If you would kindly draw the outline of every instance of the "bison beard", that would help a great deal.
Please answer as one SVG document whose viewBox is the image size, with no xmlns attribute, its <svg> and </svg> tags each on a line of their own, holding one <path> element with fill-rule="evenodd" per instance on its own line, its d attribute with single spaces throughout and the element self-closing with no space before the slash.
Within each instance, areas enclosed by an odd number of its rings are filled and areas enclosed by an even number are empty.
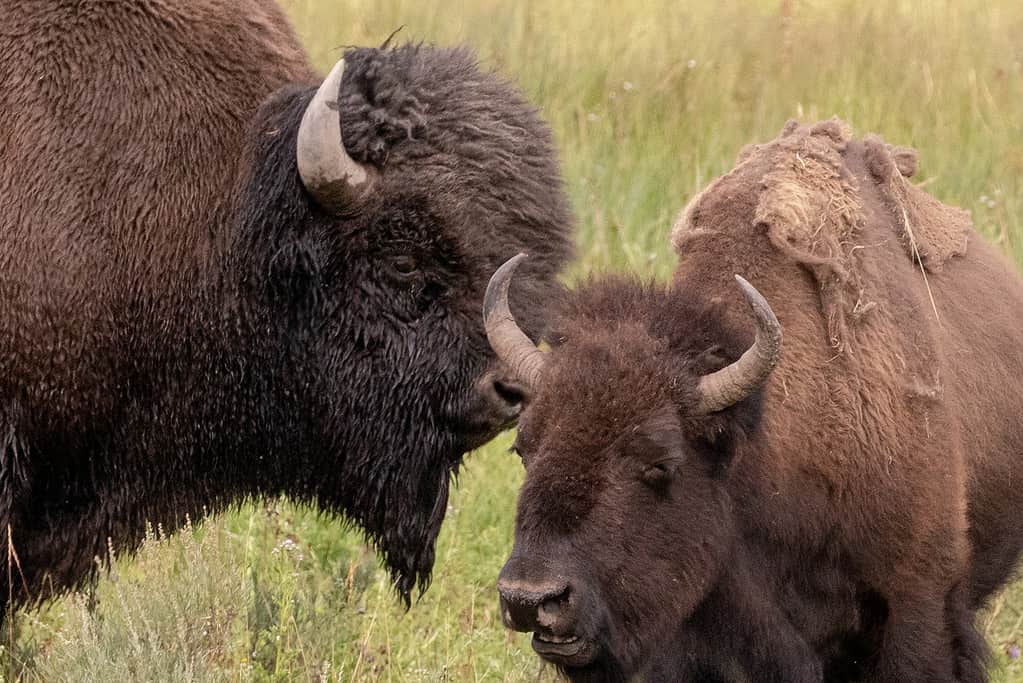
<svg viewBox="0 0 1023 683">
<path fill-rule="evenodd" d="M 168 529 L 239 502 L 282 495 L 346 516 L 378 547 L 406 606 L 415 587 L 427 588 L 451 478 L 463 456 L 515 421 L 519 398 L 487 344 L 477 313 L 490 272 L 521 249 L 535 255 L 512 300 L 534 339 L 543 328 L 542 305 L 560 291 L 555 276 L 570 254 L 571 221 L 548 129 L 515 89 L 495 75 L 481 71 L 468 51 L 415 45 L 346 51 L 344 62 L 319 86 L 279 10 L 269 2 L 100 3 L 85 12 L 73 4 L 43 0 L 15 4 L 7 17 L 12 43 L 0 45 L 0 86 L 0 120 L 10 142 L 0 163 L 0 366 L 0 529 L 9 527 L 21 571 L 4 578 L 0 593 L 14 607 L 41 602 L 94 576 L 97 558 L 137 547 L 149 522 Z M 373 179 L 349 192 L 339 191 L 331 165 L 340 159 Z M 320 130 L 300 137 L 315 144 L 299 154 L 299 131 L 316 101 L 323 107 Z M 317 162 L 315 143 L 321 136 L 344 142 Z M 35 59 L 44 46 L 61 59 Z"/>
</svg>

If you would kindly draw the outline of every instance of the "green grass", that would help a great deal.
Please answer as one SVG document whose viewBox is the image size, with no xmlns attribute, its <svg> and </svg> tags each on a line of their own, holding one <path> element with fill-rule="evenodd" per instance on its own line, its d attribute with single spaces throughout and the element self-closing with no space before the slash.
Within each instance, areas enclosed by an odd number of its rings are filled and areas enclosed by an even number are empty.
<svg viewBox="0 0 1023 683">
<path fill-rule="evenodd" d="M 472 45 L 484 61 L 520 84 L 554 127 L 579 225 L 579 262 L 572 275 L 611 267 L 665 278 L 675 262 L 667 241 L 672 219 L 692 194 L 731 166 L 742 144 L 773 138 L 789 117 L 810 120 L 840 115 L 860 133 L 872 131 L 921 151 L 918 179 L 940 198 L 972 210 L 977 227 L 1023 264 L 1023 6 L 1016 2 L 808 2 L 680 2 L 661 0 L 603 3 L 480 0 L 456 3 L 403 0 L 310 1 L 285 3 L 314 61 L 324 69 L 338 57 L 338 45 L 380 43 L 400 25 L 402 38 Z M 37 612 L 20 614 L 3 641 L 5 675 L 28 681 L 478 681 L 548 680 L 523 637 L 504 632 L 497 614 L 495 578 L 510 547 L 514 501 L 522 472 L 504 437 L 469 457 L 440 539 L 434 585 L 408 614 L 398 605 L 372 551 L 344 524 L 282 502 L 234 511 L 167 538 L 156 531 L 137 556 L 120 560 L 92 592 L 62 599 Z M 994 681 L 1023 681 L 1023 665 L 1006 657 L 1007 646 L 1023 643 L 1023 589 L 1023 584 L 1010 587 L 980 622 L 995 651 Z"/>
</svg>

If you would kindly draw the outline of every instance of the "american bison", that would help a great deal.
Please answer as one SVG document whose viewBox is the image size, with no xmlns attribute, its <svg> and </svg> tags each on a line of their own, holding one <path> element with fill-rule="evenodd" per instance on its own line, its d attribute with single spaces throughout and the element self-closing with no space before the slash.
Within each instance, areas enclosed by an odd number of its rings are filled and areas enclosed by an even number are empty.
<svg viewBox="0 0 1023 683">
<path fill-rule="evenodd" d="M 570 254 L 571 222 L 549 130 L 514 87 L 478 66 L 468 51 L 416 45 L 349 50 L 324 81 L 315 75 L 280 10 L 269 1 L 79 2 L 26 0 L 6 3 L 0 35 L 0 523 L 13 559 L 0 580 L 0 599 L 10 607 L 32 603 L 79 584 L 93 573 L 94 557 L 137 546 L 147 521 L 171 527 L 245 499 L 284 494 L 356 521 L 378 546 L 404 600 L 428 583 L 451 475 L 464 455 L 516 420 L 522 393 L 490 351 L 477 311 L 489 276 L 501 262 L 524 248 L 541 255 L 515 295 L 531 335 L 540 334 L 539 302 L 557 293 L 556 273 Z"/>
<path fill-rule="evenodd" d="M 667 288 L 615 275 L 589 281 L 573 294 L 551 324 L 552 352 L 542 354 L 516 326 L 505 299 L 515 259 L 496 272 L 484 303 L 489 336 L 495 349 L 528 389 L 516 445 L 527 474 L 519 499 L 513 551 L 498 580 L 503 620 L 512 629 L 533 633 L 533 648 L 573 680 L 700 680 L 799 681 L 984 681 L 985 647 L 974 626 L 975 610 L 1007 579 L 1023 545 L 1023 488 L 1017 484 L 1023 443 L 1023 384 L 1005 379 L 1023 377 L 1023 284 L 1010 265 L 974 232 L 967 213 L 939 202 L 906 180 L 915 171 L 915 153 L 872 136 L 854 140 L 843 123 L 834 120 L 811 126 L 788 125 L 775 141 L 744 150 L 736 167 L 691 201 L 672 233 L 679 266 Z"/>
</svg>

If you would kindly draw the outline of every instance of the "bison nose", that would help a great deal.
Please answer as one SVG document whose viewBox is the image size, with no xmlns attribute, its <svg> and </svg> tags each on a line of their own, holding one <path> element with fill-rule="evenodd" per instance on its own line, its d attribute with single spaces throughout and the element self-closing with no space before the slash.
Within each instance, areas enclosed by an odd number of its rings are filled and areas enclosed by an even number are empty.
<svg viewBox="0 0 1023 683">
<path fill-rule="evenodd" d="M 485 403 L 499 425 L 509 424 L 519 416 L 526 396 L 525 388 L 518 383 L 493 371 L 489 371 L 480 379 L 479 388 Z"/>
<path fill-rule="evenodd" d="M 561 630 L 557 627 L 566 620 L 570 591 L 570 587 L 567 581 L 554 581 L 535 584 L 527 582 L 512 580 L 502 577 L 498 582 L 503 621 L 506 627 L 522 632 L 537 631 L 555 632 Z"/>
</svg>

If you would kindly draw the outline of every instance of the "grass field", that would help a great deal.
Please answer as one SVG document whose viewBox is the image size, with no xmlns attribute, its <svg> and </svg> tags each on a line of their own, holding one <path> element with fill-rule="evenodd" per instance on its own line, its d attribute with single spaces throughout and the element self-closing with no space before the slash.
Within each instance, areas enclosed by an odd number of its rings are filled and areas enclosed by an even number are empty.
<svg viewBox="0 0 1023 683">
<path fill-rule="evenodd" d="M 972 210 L 976 226 L 1023 264 L 1023 4 L 1007 1 L 861 2 L 761 1 L 681 2 L 658 0 L 611 3 L 482 0 L 444 3 L 424 0 L 294 0 L 285 3 L 314 61 L 325 69 L 339 56 L 338 45 L 381 43 L 399 25 L 401 39 L 470 44 L 485 62 L 520 84 L 555 128 L 567 182 L 579 220 L 579 262 L 569 277 L 593 269 L 612 268 L 665 277 L 674 266 L 667 235 L 672 219 L 693 193 L 731 166 L 742 144 L 774 137 L 789 117 L 811 120 L 840 115 L 860 133 L 871 131 L 920 150 L 919 181 L 940 198 Z M 166 538 L 158 529 L 136 557 L 117 561 L 113 572 L 88 594 L 70 596 L 37 612 L 20 614 L 3 638 L 5 677 L 31 681 L 531 681 L 550 679 L 531 652 L 526 638 L 503 632 L 497 613 L 495 579 L 510 546 L 514 501 L 521 472 L 506 435 L 468 458 L 442 532 L 433 587 L 406 614 L 389 589 L 387 577 L 356 531 L 283 501 L 247 506 Z M 980 623 L 994 650 L 993 681 L 1023 681 L 1023 664 L 1009 655 L 1023 640 L 1023 587 L 1020 583 L 998 599 Z"/>
</svg>

